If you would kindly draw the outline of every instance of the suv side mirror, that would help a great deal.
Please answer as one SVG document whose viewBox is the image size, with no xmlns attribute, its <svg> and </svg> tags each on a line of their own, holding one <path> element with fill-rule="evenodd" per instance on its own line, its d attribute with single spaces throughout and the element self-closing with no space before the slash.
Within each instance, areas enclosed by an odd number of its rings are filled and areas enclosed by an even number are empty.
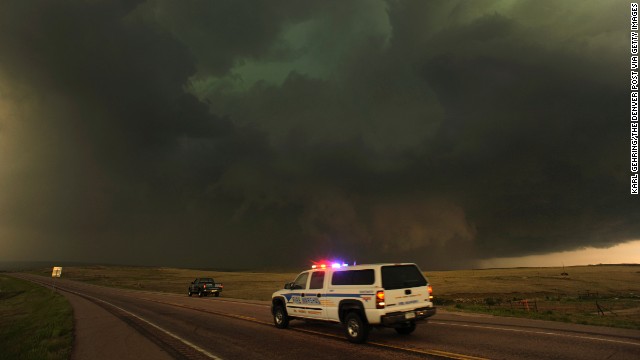
<svg viewBox="0 0 640 360">
<path fill-rule="evenodd" d="M 284 285 L 284 289 L 291 289 L 292 283 L 287 283 Z"/>
</svg>

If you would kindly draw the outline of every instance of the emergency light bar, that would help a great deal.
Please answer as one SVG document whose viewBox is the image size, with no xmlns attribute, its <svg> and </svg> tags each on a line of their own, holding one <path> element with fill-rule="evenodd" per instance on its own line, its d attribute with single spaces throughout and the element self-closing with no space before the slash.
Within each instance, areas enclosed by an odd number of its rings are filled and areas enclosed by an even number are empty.
<svg viewBox="0 0 640 360">
<path fill-rule="evenodd" d="M 333 262 L 330 266 L 333 269 L 338 269 L 343 267 L 347 267 L 349 266 L 347 263 Z M 323 263 L 314 264 L 310 267 L 313 269 L 317 269 L 319 268 L 321 269 L 325 269 L 329 266 L 328 264 L 323 262 Z"/>
</svg>

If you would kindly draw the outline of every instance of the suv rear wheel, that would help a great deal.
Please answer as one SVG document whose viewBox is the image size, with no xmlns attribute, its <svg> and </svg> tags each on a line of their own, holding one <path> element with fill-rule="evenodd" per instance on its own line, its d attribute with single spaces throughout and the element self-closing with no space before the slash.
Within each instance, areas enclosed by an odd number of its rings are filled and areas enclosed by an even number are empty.
<svg viewBox="0 0 640 360">
<path fill-rule="evenodd" d="M 366 341 L 368 334 L 369 329 L 363 320 L 361 315 L 356 311 L 352 311 L 347 314 L 345 320 L 344 327 L 346 336 L 349 341 L 355 343 L 362 343 Z"/>
<path fill-rule="evenodd" d="M 415 330 L 416 326 L 416 324 L 415 323 L 411 323 L 405 326 L 401 327 L 394 328 L 399 334 L 403 335 L 407 335 L 411 333 Z"/>
</svg>

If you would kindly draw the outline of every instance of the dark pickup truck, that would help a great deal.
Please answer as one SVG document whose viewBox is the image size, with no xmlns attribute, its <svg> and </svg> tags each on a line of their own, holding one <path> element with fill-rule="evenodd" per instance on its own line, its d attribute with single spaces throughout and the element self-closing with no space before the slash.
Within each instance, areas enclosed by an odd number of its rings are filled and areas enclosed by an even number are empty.
<svg viewBox="0 0 640 360">
<path fill-rule="evenodd" d="M 212 294 L 217 297 L 219 296 L 224 286 L 220 283 L 215 283 L 213 278 L 197 278 L 189 285 L 188 292 L 188 296 L 193 296 L 191 295 L 196 294 L 201 297 L 206 295 Z"/>
</svg>

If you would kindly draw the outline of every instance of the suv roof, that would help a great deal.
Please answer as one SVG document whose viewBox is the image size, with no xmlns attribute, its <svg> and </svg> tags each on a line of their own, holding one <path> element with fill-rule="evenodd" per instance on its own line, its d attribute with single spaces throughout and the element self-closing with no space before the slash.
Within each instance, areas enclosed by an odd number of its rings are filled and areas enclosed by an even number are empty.
<svg viewBox="0 0 640 360">
<path fill-rule="evenodd" d="M 339 267 L 332 267 L 331 264 L 325 264 L 326 266 L 322 268 L 320 264 L 315 268 L 308 269 L 302 271 L 314 270 L 312 271 L 329 270 L 335 271 L 344 270 L 356 270 L 376 268 L 384 266 L 412 265 L 417 265 L 414 263 L 373 263 L 371 264 L 348 265 L 346 266 L 342 265 Z"/>
</svg>

